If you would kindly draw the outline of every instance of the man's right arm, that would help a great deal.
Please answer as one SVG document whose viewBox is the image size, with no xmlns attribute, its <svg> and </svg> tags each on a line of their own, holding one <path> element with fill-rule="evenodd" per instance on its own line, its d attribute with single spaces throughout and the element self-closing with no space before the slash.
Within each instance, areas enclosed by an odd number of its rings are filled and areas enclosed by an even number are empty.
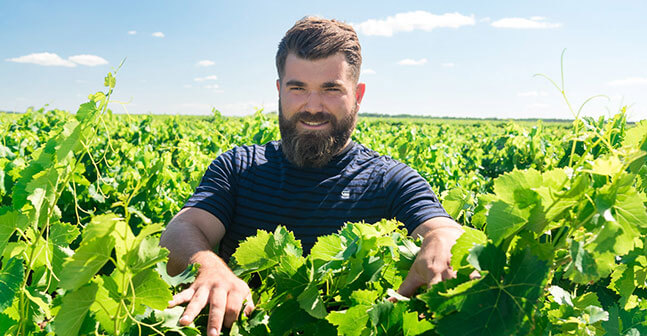
<svg viewBox="0 0 647 336">
<path fill-rule="evenodd" d="M 160 244 L 169 250 L 169 258 L 167 266 L 167 270 L 170 275 L 176 275 L 183 271 L 189 264 L 196 263 L 200 265 L 196 279 L 190 287 L 175 295 L 169 305 L 170 307 L 189 302 L 179 323 L 186 325 L 190 324 L 206 304 L 210 305 L 208 328 L 208 335 L 219 335 L 223 324 L 229 328 L 236 319 L 246 299 L 245 313 L 249 314 L 253 308 L 250 290 L 246 283 L 234 275 L 224 261 L 213 252 L 213 247 L 217 245 L 225 234 L 225 227 L 219 219 L 210 213 L 199 208 L 188 207 L 181 210 L 168 224 L 160 239 Z"/>
</svg>

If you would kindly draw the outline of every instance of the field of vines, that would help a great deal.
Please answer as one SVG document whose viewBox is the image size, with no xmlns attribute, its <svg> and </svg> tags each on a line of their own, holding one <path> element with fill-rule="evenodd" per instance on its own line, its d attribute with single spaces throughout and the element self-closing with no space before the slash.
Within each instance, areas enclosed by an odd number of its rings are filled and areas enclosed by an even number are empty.
<svg viewBox="0 0 647 336">
<path fill-rule="evenodd" d="M 385 219 L 377 223 L 348 223 L 335 235 L 320 237 L 310 254 L 303 255 L 300 243 L 283 227 L 248 238 L 235 253 L 230 265 L 236 274 L 253 284 L 254 311 L 250 316 L 241 316 L 225 334 L 243 335 L 647 335 L 647 120 L 628 124 L 624 109 L 611 118 L 578 118 L 572 123 L 531 123 L 360 118 L 353 140 L 414 167 L 433 187 L 447 210 L 467 230 L 452 249 L 452 266 L 458 277 L 420 290 L 411 299 L 397 295 L 396 291 L 419 250 L 420 240 L 411 238 L 395 220 Z M 276 117 L 259 112 L 246 118 L 225 118 L 216 111 L 209 117 L 131 115 L 113 114 L 108 103 L 117 79 L 110 73 L 105 80 L 105 92 L 94 93 L 74 114 L 59 110 L 31 109 L 21 114 L 0 114 L 0 335 L 205 335 L 207 316 L 202 313 L 191 327 L 177 324 L 184 308 L 167 309 L 168 300 L 193 280 L 196 264 L 174 278 L 165 273 L 168 252 L 159 246 L 159 234 L 195 189 L 209 163 L 221 153 L 239 144 L 262 144 L 280 137 Z M 469 278 L 476 269 L 481 278 Z"/>
</svg>

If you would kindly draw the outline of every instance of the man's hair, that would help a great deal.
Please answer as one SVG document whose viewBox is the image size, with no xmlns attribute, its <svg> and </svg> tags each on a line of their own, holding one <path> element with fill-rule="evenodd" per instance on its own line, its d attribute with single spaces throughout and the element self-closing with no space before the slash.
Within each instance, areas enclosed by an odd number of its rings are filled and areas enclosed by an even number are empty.
<svg viewBox="0 0 647 336">
<path fill-rule="evenodd" d="M 308 60 L 316 60 L 326 58 L 340 52 L 344 54 L 347 62 L 350 66 L 350 76 L 356 82 L 358 81 L 362 59 L 361 54 L 361 49 L 357 35 L 351 25 L 342 22 L 315 17 L 305 17 L 294 24 L 293 28 L 289 29 L 279 44 L 276 56 L 276 64 L 279 78 L 282 78 L 284 73 L 286 60 L 289 53 L 293 53 L 300 58 Z"/>
</svg>

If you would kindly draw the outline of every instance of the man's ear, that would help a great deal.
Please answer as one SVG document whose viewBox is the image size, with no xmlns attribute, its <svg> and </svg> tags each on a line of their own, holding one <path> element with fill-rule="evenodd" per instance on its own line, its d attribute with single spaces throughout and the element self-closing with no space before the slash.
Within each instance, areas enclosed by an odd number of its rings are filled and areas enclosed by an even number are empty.
<svg viewBox="0 0 647 336">
<path fill-rule="evenodd" d="M 280 79 L 277 79 L 276 82 L 277 92 L 278 90 L 280 94 Z"/>
<path fill-rule="evenodd" d="M 355 93 L 356 97 L 356 100 L 358 107 L 361 103 L 362 99 L 364 95 L 366 86 L 365 83 L 358 83 L 357 86 Z"/>
</svg>

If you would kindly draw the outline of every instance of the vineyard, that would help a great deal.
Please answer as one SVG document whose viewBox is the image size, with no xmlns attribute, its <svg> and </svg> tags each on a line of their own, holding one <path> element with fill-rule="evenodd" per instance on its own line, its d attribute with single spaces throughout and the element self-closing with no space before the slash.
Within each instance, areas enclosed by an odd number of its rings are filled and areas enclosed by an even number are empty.
<svg viewBox="0 0 647 336">
<path fill-rule="evenodd" d="M 348 223 L 335 235 L 320 237 L 309 255 L 303 255 L 300 243 L 283 227 L 248 238 L 235 253 L 231 265 L 235 273 L 252 284 L 256 308 L 250 316 L 240 316 L 228 335 L 647 335 L 647 120 L 629 124 L 623 109 L 609 119 L 576 118 L 573 123 L 527 123 L 360 118 L 352 139 L 372 149 L 416 168 L 439 195 L 445 208 L 467 230 L 452 249 L 452 266 L 458 277 L 421 290 L 410 299 L 396 293 L 422 242 L 412 238 L 394 221 L 389 218 L 377 223 Z M 159 234 L 195 189 L 211 160 L 236 145 L 262 144 L 280 137 L 276 117 L 259 112 L 246 118 L 228 118 L 215 111 L 208 117 L 116 115 L 107 107 L 116 81 L 111 73 L 105 79 L 106 91 L 94 94 L 73 114 L 59 110 L 31 109 L 22 114 L 0 114 L 0 335 L 205 335 L 206 315 L 202 313 L 192 326 L 182 327 L 178 323 L 183 307 L 167 309 L 168 301 L 193 279 L 197 265 L 174 278 L 165 274 L 167 251 L 159 246 Z M 476 269 L 481 278 L 469 278 Z"/>
</svg>

